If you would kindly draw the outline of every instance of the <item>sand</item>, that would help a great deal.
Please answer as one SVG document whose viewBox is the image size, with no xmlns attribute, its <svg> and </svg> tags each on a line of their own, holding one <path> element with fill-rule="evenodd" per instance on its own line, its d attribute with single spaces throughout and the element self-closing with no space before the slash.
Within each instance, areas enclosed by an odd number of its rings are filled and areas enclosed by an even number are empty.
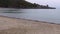
<svg viewBox="0 0 60 34">
<path fill-rule="evenodd" d="M 0 34 L 60 34 L 60 25 L 55 24 L 51 24 L 48 22 L 35 21 L 30 20 L 26 19 L 22 19 L 12 18 L 8 17 L 0 16 Z"/>
</svg>

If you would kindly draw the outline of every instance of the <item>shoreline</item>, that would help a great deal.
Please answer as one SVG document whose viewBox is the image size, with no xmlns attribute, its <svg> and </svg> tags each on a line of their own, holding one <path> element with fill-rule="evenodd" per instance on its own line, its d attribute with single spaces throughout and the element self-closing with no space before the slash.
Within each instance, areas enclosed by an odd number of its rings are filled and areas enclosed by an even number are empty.
<svg viewBox="0 0 60 34">
<path fill-rule="evenodd" d="M 55 8 L 11 8 L 14 9 L 57 9 Z M 7 8 L 5 7 L 0 7 L 1 8 Z"/>
<path fill-rule="evenodd" d="M 57 24 L 53 22 L 42 21 L 34 20 L 22 18 L 18 18 L 14 17 L 4 16 L 0 15 L 0 17 L 3 17 L 15 19 L 20 19 L 29 21 L 40 22 L 44 23 L 53 24 L 60 25 L 60 24 Z"/>
</svg>

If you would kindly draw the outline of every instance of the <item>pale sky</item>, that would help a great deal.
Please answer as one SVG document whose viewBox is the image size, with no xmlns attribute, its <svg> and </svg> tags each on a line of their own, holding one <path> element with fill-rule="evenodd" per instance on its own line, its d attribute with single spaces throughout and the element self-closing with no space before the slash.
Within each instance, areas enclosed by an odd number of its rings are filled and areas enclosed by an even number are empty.
<svg viewBox="0 0 60 34">
<path fill-rule="evenodd" d="M 31 2 L 32 3 L 36 3 L 42 5 L 47 5 L 47 4 L 52 7 L 60 8 L 60 0 L 25 0 Z"/>
</svg>

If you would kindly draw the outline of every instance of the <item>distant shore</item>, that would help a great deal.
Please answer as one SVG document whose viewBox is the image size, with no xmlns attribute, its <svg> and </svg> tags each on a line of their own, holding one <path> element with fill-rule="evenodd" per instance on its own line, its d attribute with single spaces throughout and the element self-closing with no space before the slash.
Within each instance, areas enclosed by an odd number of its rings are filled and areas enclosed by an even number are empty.
<svg viewBox="0 0 60 34">
<path fill-rule="evenodd" d="M 49 7 L 51 8 L 13 8 L 14 9 L 57 9 L 55 8 Z M 1 7 L 0 8 L 7 8 L 7 7 Z M 9 8 L 11 8 L 13 7 L 8 7 Z"/>
<path fill-rule="evenodd" d="M 41 5 L 36 3 L 32 3 L 25 0 L 7 0 L 3 1 L 5 0 L 0 0 L 0 7 L 10 8 L 14 8 L 27 9 L 57 9 L 55 7 L 51 7 L 47 4 L 48 5 Z"/>
<path fill-rule="evenodd" d="M 60 34 L 60 25 L 54 24 L 49 24 L 49 22 L 38 21 L 34 20 L 24 19 L 19 18 L 15 18 L 4 16 L 0 16 L 0 34 Z"/>
</svg>

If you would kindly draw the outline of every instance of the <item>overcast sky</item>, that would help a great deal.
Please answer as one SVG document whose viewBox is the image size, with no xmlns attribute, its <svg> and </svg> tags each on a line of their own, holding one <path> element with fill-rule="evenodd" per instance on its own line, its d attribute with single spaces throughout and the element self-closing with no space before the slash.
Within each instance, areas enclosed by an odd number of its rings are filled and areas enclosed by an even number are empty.
<svg viewBox="0 0 60 34">
<path fill-rule="evenodd" d="M 25 0 L 31 2 L 32 3 L 36 3 L 42 5 L 47 5 L 47 4 L 52 7 L 60 8 L 60 4 L 59 6 L 60 2 L 60 0 Z"/>
</svg>

